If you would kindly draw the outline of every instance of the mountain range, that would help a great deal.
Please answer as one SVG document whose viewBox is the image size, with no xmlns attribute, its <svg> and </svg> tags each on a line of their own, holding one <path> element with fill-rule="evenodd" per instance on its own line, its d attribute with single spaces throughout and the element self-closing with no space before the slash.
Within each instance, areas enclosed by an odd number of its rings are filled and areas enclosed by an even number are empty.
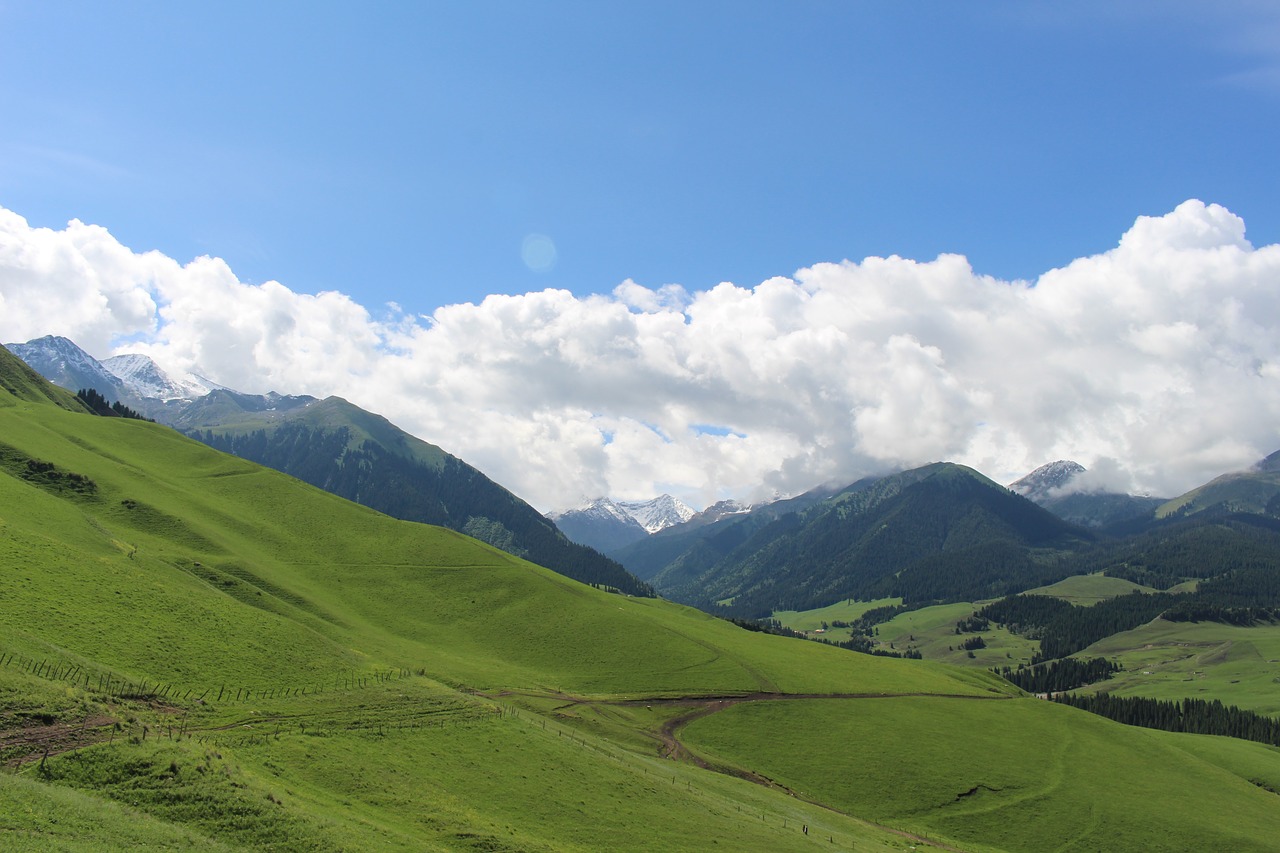
<svg viewBox="0 0 1280 853">
<path fill-rule="evenodd" d="M 1280 763 L 1275 748 L 1241 739 L 1135 728 L 1025 693 L 987 670 L 873 656 L 743 629 L 674 603 L 596 590 L 454 531 L 391 518 L 153 423 L 91 414 L 82 403 L 0 349 L 0 758 L 0 829 L 7 850 L 539 851 L 890 851 L 922 846 L 995 851 L 1271 850 L 1280 834 Z M 850 520 L 928 505 L 942 493 L 1004 512 L 989 482 L 957 466 L 939 465 L 792 506 L 794 515 L 822 519 L 844 505 Z M 1026 528 L 1001 533 L 1061 548 L 1060 528 L 1024 499 L 1006 492 Z M 1215 530 L 1212 508 L 1167 522 Z M 953 531 L 973 530 L 986 517 L 947 511 Z"/>
<path fill-rule="evenodd" d="M 402 519 L 440 525 L 462 532 L 574 578 L 644 597 L 653 591 L 613 560 L 570 540 L 532 507 L 460 459 L 399 429 L 387 420 L 334 396 L 323 400 L 308 396 L 243 394 L 191 375 L 174 381 L 145 355 L 123 355 L 99 362 L 67 338 L 52 336 L 5 346 L 53 382 L 70 390 L 91 389 L 214 447 L 273 468 L 338 495 Z"/>
<path fill-rule="evenodd" d="M 688 522 L 696 515 L 695 511 L 679 500 L 665 494 L 646 501 L 617 501 L 601 497 L 566 511 L 549 513 L 547 517 L 571 540 L 607 553 L 670 527 Z"/>
<path fill-rule="evenodd" d="M 961 594 L 983 599 L 1026 587 L 1043 562 L 1039 552 L 1077 548 L 1092 540 L 1092 535 L 964 466 L 938 463 L 884 477 L 866 479 L 834 492 L 822 492 L 710 524 L 682 536 L 677 528 L 615 553 L 634 573 L 649 579 L 662 594 L 707 609 L 719 609 L 742 617 L 761 618 L 779 610 L 805 610 L 845 599 L 869 600 L 893 596 L 908 600 L 946 598 Z M 968 567 L 961 582 L 953 569 L 960 564 Z"/>
<path fill-rule="evenodd" d="M 1065 460 L 1050 463 L 1004 488 L 965 466 L 939 463 L 751 507 L 725 501 L 698 513 L 667 495 L 643 503 L 600 499 L 548 519 L 465 463 L 342 399 L 243 394 L 191 377 L 174 383 L 143 356 L 121 356 L 100 364 L 65 339 L 47 338 L 14 347 L 67 385 L 99 380 L 123 399 L 209 445 L 276 468 L 329 491 L 397 517 L 447 526 L 581 580 L 640 595 L 660 594 L 720 614 L 757 620 L 780 610 L 805 610 L 843 600 L 901 599 L 905 606 L 994 598 L 1057 580 L 1090 565 L 1096 571 L 1127 571 L 1104 555 L 1129 552 L 1133 566 L 1144 562 L 1116 542 L 1157 529 L 1164 538 L 1191 536 L 1190 550 L 1202 554 L 1203 533 L 1187 533 L 1174 522 L 1237 513 L 1274 517 L 1280 509 L 1280 461 L 1270 456 L 1250 471 L 1227 474 L 1173 501 L 1086 489 L 1083 465 Z M 1147 567 L 1146 576 L 1164 578 L 1177 574 Z"/>
</svg>

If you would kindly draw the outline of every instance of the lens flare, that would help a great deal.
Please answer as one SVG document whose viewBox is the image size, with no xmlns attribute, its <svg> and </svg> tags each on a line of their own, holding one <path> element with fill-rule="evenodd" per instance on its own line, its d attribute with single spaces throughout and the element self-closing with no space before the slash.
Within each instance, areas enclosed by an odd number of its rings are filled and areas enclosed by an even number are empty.
<svg viewBox="0 0 1280 853">
<path fill-rule="evenodd" d="M 533 233 L 526 236 L 522 242 L 521 251 L 521 256 L 524 263 L 530 270 L 536 273 L 543 273 L 548 272 L 555 267 L 558 255 L 554 241 L 546 235 Z"/>
</svg>

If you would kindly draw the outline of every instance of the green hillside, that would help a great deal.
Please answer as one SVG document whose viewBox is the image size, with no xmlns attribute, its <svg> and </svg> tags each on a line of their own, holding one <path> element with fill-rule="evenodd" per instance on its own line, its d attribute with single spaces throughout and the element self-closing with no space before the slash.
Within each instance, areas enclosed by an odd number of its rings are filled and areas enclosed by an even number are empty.
<svg viewBox="0 0 1280 853">
<path fill-rule="evenodd" d="M 1101 574 L 1074 575 L 1052 584 L 1027 590 L 1024 594 L 1049 596 L 1059 598 L 1072 604 L 1086 605 L 1093 604 L 1136 591 L 1147 592 L 1155 592 L 1153 588 L 1145 587 L 1125 579 Z"/>
<path fill-rule="evenodd" d="M 1150 849 L 1168 838 L 1189 838 L 1210 848 L 1265 849 L 1280 831 L 1271 795 L 1247 779 L 1280 779 L 1277 754 L 1195 739 L 1195 750 L 1070 709 L 1044 706 L 987 673 L 860 655 L 813 643 L 752 633 L 677 604 L 593 589 L 453 531 L 390 518 L 241 459 L 221 454 L 156 424 L 77 413 L 0 393 L 0 847 L 18 850 L 254 849 L 269 850 L 899 850 L 946 841 L 953 849 L 1039 850 L 1111 832 L 1111 850 Z M 982 783 L 1008 787 L 1016 832 L 984 818 L 949 819 L 939 805 Z M 1157 796 L 1112 801 L 1138 752 L 1141 772 L 1161 781 Z M 1195 827 L 1185 801 L 1196 799 L 1234 820 Z M 1063 836 L 1063 827 L 1081 819 L 1094 829 Z M 1008 748 L 989 747 L 997 732 Z"/>
<path fill-rule="evenodd" d="M 741 704 L 688 725 L 689 744 L 730 761 L 744 763 L 796 792 L 822 791 L 835 808 L 904 827 L 931 839 L 943 839 L 964 849 L 1047 850 L 1273 850 L 1276 794 L 1261 785 L 1274 783 L 1279 750 L 1258 745 L 1139 729 L 1120 729 L 1099 718 L 1080 719 L 1061 705 L 1030 699 L 1007 702 L 982 702 L 932 697 L 911 697 L 859 702 L 843 700 Z M 1238 776 L 1245 761 L 1259 783 Z"/>
<path fill-rule="evenodd" d="M 1269 466 L 1265 465 L 1250 471 L 1225 474 L 1179 497 L 1162 504 L 1155 509 L 1155 516 L 1159 519 L 1192 515 L 1209 511 L 1254 513 L 1280 517 L 1280 470 L 1276 470 L 1274 463 Z"/>
<path fill-rule="evenodd" d="M 593 550 L 569 541 L 553 524 L 532 507 L 460 459 L 401 430 L 386 419 L 334 396 L 326 399 L 244 395 L 219 389 L 188 405 L 174 423 L 181 431 L 215 448 L 279 470 L 325 490 L 398 518 L 434 524 L 460 531 L 580 581 L 612 587 L 636 595 L 652 595 L 652 590 L 616 563 Z"/>
<path fill-rule="evenodd" d="M 89 409 L 75 395 L 46 381 L 34 370 L 0 346 L 4 353 L 0 357 L 0 406 L 11 406 L 15 400 L 34 402 L 47 402 L 64 409 L 85 413 Z"/>
</svg>

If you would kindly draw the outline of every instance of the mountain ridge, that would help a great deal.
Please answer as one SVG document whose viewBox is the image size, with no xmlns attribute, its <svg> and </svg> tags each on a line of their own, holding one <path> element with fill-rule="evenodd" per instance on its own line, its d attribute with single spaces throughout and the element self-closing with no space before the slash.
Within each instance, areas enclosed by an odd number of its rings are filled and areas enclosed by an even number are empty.
<svg viewBox="0 0 1280 853">
<path fill-rule="evenodd" d="M 620 559 L 640 576 L 648 577 L 661 593 L 702 608 L 748 618 L 761 618 L 777 610 L 806 610 L 847 598 L 866 600 L 894 596 L 910 599 L 949 598 L 959 594 L 961 585 L 949 581 L 955 562 L 969 561 L 988 568 L 977 583 L 995 593 L 1011 588 L 1027 577 L 1040 577 L 1036 550 L 1072 549 L 1092 536 L 969 468 L 951 463 L 933 463 L 919 468 L 857 482 L 834 492 L 828 491 L 790 513 L 781 508 L 749 525 L 731 524 L 697 537 L 653 575 L 638 567 L 637 551 L 619 552 Z"/>
</svg>

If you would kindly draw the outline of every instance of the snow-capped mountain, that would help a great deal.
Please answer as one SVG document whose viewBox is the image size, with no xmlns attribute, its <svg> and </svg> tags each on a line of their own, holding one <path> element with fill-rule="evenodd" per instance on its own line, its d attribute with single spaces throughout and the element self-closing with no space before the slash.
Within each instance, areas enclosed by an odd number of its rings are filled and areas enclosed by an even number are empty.
<svg viewBox="0 0 1280 853">
<path fill-rule="evenodd" d="M 100 362 L 67 338 L 47 336 L 21 344 L 10 344 L 5 347 L 55 384 L 72 391 L 90 387 L 102 394 L 108 401 L 121 403 L 151 419 L 181 429 L 210 426 L 217 422 L 217 408 L 227 394 L 237 399 L 230 407 L 237 410 L 255 409 L 263 411 L 279 408 L 290 408 L 315 400 L 311 397 L 288 397 L 273 393 L 262 395 L 240 394 L 195 374 L 185 374 L 175 379 L 167 374 L 148 356 L 137 354 L 115 356 Z"/>
<path fill-rule="evenodd" d="M 745 514 L 751 512 L 753 505 L 730 499 L 725 499 L 711 505 L 687 519 L 685 523 L 692 527 L 708 525 L 730 516 Z"/>
<path fill-rule="evenodd" d="M 102 366 L 117 377 L 127 389 L 138 397 L 159 399 L 163 401 L 180 400 L 190 401 L 205 396 L 211 391 L 224 387 L 197 375 L 188 373 L 176 379 L 164 372 L 150 357 L 139 354 L 126 354 L 109 358 L 101 362 Z"/>
<path fill-rule="evenodd" d="M 1008 486 L 1011 490 L 1026 497 L 1066 521 L 1088 528 L 1102 528 L 1150 515 L 1165 499 L 1155 497 L 1132 495 L 1096 489 L 1071 489 L 1071 484 L 1087 470 L 1073 461 L 1059 460 L 1041 467 Z"/>
<path fill-rule="evenodd" d="M 1075 478 L 1086 471 L 1083 465 L 1070 460 L 1059 460 L 1039 467 L 1027 475 L 1008 485 L 1009 489 L 1037 503 L 1042 503 L 1056 493 L 1061 494 L 1062 490 Z"/>
<path fill-rule="evenodd" d="M 614 501 L 602 497 L 561 512 L 546 515 L 570 540 L 605 553 L 647 537 L 649 533 L 630 513 Z"/>
<path fill-rule="evenodd" d="M 115 402 L 128 395 L 124 383 L 95 359 L 66 337 L 49 335 L 23 343 L 11 343 L 5 345 L 8 350 L 55 384 L 74 392 L 83 389 L 93 389 L 102 394 L 108 401 Z"/>
<path fill-rule="evenodd" d="M 670 495 L 664 495 L 645 501 L 616 501 L 603 497 L 588 501 L 574 508 L 560 512 L 549 513 L 548 516 L 569 539 L 607 553 L 643 539 L 652 534 L 686 522 L 697 514 L 695 510 Z"/>
<path fill-rule="evenodd" d="M 665 494 L 647 501 L 624 501 L 616 502 L 616 506 L 626 512 L 634 519 L 650 534 L 669 527 L 686 522 L 695 515 L 696 511 L 674 497 Z"/>
</svg>

